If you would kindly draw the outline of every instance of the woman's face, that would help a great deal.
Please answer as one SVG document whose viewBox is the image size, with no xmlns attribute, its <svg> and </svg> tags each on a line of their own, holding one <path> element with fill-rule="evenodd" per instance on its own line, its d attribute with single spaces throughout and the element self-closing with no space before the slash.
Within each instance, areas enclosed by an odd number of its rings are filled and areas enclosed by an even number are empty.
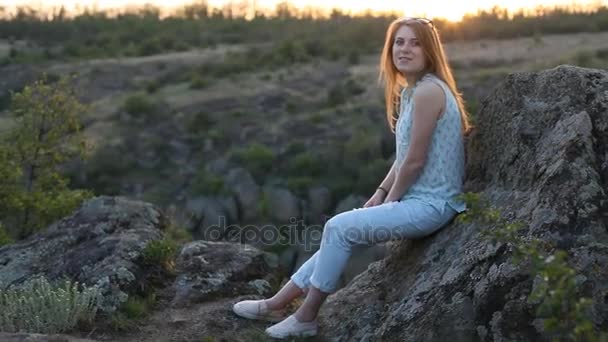
<svg viewBox="0 0 608 342">
<path fill-rule="evenodd" d="M 413 30 L 408 25 L 403 25 L 396 31 L 393 44 L 392 55 L 394 66 L 403 74 L 417 74 L 424 70 L 425 64 L 425 58 L 423 50 Z"/>
</svg>

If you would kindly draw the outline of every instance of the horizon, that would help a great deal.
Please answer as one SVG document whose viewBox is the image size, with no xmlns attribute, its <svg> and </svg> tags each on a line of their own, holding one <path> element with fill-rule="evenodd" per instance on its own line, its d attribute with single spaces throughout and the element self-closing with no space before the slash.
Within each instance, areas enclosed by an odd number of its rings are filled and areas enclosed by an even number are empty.
<svg viewBox="0 0 608 342">
<path fill-rule="evenodd" d="M 367 13 L 377 14 L 386 13 L 395 13 L 410 16 L 423 16 L 435 19 L 445 19 L 455 22 L 462 20 L 464 16 L 469 14 L 473 15 L 482 10 L 491 10 L 494 6 L 508 11 L 511 14 L 521 11 L 532 14 L 539 8 L 548 8 L 563 7 L 578 10 L 590 11 L 602 7 L 608 7 L 608 0 L 575 1 L 561 0 L 512 0 L 506 6 L 497 1 L 491 0 L 475 0 L 464 3 L 457 3 L 447 0 L 430 0 L 423 5 L 419 3 L 412 3 L 410 8 L 401 1 L 393 0 L 376 2 L 373 6 L 369 6 L 369 2 L 358 0 L 351 1 L 345 0 L 324 1 L 318 0 L 309 1 L 301 0 L 293 0 L 287 2 L 299 10 L 312 9 L 327 13 L 333 9 L 338 9 L 348 14 L 355 15 Z M 130 0 L 126 1 L 116 0 L 91 0 L 87 1 L 65 0 L 4 0 L 0 8 L 10 15 L 19 7 L 27 7 L 44 13 L 48 13 L 59 9 L 63 6 L 70 14 L 80 14 L 86 9 L 96 11 L 105 11 L 111 13 L 118 13 L 151 5 L 160 9 L 163 15 L 171 15 L 176 11 L 188 5 L 201 2 L 202 1 L 179 0 Z M 251 0 L 235 1 L 212 0 L 206 1 L 211 8 L 221 8 L 229 4 L 250 10 L 254 8 L 265 13 L 271 13 L 281 1 L 265 0 Z"/>
</svg>

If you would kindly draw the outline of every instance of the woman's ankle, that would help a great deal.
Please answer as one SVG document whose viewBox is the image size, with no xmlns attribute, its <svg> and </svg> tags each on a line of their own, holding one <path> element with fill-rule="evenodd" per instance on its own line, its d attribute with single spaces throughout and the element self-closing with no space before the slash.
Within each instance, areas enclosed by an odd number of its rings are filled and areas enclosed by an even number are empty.
<svg viewBox="0 0 608 342">
<path fill-rule="evenodd" d="M 280 303 L 274 299 L 272 298 L 268 298 L 270 299 L 265 299 L 264 301 L 268 309 L 273 310 L 280 310 L 285 308 L 287 306 Z"/>
</svg>

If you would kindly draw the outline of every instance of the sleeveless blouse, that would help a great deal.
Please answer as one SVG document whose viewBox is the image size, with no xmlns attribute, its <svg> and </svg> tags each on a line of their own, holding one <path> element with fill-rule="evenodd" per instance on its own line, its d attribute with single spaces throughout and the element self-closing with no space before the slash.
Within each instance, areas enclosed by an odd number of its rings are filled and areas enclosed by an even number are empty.
<svg viewBox="0 0 608 342">
<path fill-rule="evenodd" d="M 396 148 L 395 171 L 398 172 L 407 155 L 410 139 L 412 125 L 413 103 L 413 94 L 419 83 L 429 81 L 437 84 L 444 90 L 446 101 L 443 114 L 438 120 L 432 136 L 425 165 L 417 179 L 402 197 L 402 199 L 415 198 L 430 204 L 443 214 L 446 204 L 459 213 L 466 209 L 465 203 L 455 197 L 462 193 L 462 184 L 464 180 L 465 159 L 464 142 L 460 112 L 455 98 L 446 83 L 433 74 L 426 74 L 409 90 L 405 87 L 401 93 L 401 101 L 399 113 L 395 128 Z"/>
</svg>

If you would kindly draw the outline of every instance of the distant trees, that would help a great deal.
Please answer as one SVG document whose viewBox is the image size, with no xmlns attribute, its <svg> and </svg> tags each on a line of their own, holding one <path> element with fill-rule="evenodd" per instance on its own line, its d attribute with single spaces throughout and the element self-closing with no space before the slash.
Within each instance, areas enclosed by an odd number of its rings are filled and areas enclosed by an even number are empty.
<svg viewBox="0 0 608 342">
<path fill-rule="evenodd" d="M 16 46 L 13 55 L 0 59 L 0 63 L 29 63 L 50 58 L 94 58 L 147 55 L 167 51 L 182 51 L 186 49 L 214 46 L 219 43 L 229 44 L 270 42 L 281 44 L 286 41 L 297 40 L 319 41 L 319 45 L 328 46 L 353 42 L 348 46 L 363 52 L 379 51 L 387 25 L 392 20 L 397 17 L 397 13 L 374 14 L 369 12 L 357 17 L 351 16 L 342 9 L 325 10 L 309 7 L 299 8 L 287 1 L 279 2 L 273 10 L 260 8 L 255 0 L 242 0 L 225 3 L 222 7 L 213 7 L 205 0 L 200 0 L 169 13 L 163 13 L 159 8 L 149 5 L 140 8 L 109 12 L 86 10 L 72 18 L 63 7 L 44 14 L 27 7 L 21 7 L 9 17 L 7 11 L 0 11 L 0 38 L 12 40 L 26 40 L 35 43 L 33 48 L 28 49 Z M 452 22 L 436 17 L 434 21 L 444 40 L 518 37 L 539 34 L 608 31 L 608 6 L 589 11 L 574 7 L 537 8 L 534 12 L 521 11 L 512 13 L 498 7 L 465 16 L 461 22 Z M 26 55 L 39 54 L 38 59 Z"/>
<path fill-rule="evenodd" d="M 8 241 L 10 237 L 19 239 L 45 227 L 54 221 L 70 213 L 86 198 L 92 196 L 89 191 L 68 189 L 68 181 L 60 172 L 60 166 L 71 159 L 86 156 L 86 143 L 80 131 L 79 115 L 86 109 L 76 98 L 70 89 L 68 80 L 64 78 L 50 85 L 44 79 L 26 87 L 19 93 L 14 94 L 11 101 L 9 130 L 0 133 L 0 243 Z"/>
</svg>

